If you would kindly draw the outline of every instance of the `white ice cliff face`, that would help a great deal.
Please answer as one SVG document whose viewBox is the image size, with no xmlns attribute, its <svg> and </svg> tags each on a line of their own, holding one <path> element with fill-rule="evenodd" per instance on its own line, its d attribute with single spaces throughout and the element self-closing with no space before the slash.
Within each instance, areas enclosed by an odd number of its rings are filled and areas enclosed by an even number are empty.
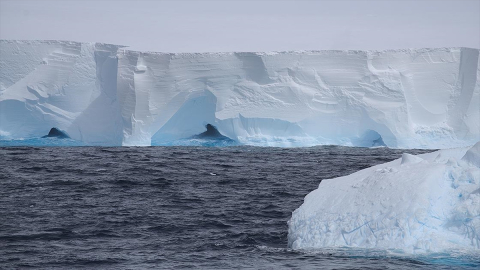
<svg viewBox="0 0 480 270">
<path fill-rule="evenodd" d="M 186 138 L 204 131 L 207 123 L 215 125 L 222 134 L 245 144 L 281 146 L 305 146 L 321 144 L 332 144 L 366 146 L 384 145 L 401 148 L 442 148 L 471 145 L 480 138 L 480 88 L 479 49 L 460 48 L 419 49 L 380 51 L 311 51 L 268 53 L 159 53 L 130 51 L 121 46 L 114 45 L 57 41 L 0 41 L 0 137 L 10 139 L 44 136 L 52 126 L 64 130 L 74 139 L 94 144 L 125 145 L 150 145 L 156 142 Z"/>
<path fill-rule="evenodd" d="M 123 140 L 123 130 L 120 105 L 117 96 L 117 61 L 116 54 L 119 46 L 99 44 L 84 44 L 73 42 L 45 41 L 40 42 L 32 41 L 19 42 L 15 41 L 0 41 L 0 133 L 3 137 L 16 139 L 21 138 L 38 137 L 47 134 L 51 127 L 55 127 L 66 131 L 72 138 L 90 143 L 121 145 Z"/>
<path fill-rule="evenodd" d="M 303 205 L 293 212 L 289 225 L 289 246 L 295 249 L 316 249 L 342 247 L 385 249 L 410 254 L 458 250 L 476 253 L 480 252 L 480 142 L 470 148 L 443 150 L 418 156 L 404 154 L 401 159 L 369 168 L 347 176 L 322 181 L 317 189 L 306 196 Z"/>
</svg>

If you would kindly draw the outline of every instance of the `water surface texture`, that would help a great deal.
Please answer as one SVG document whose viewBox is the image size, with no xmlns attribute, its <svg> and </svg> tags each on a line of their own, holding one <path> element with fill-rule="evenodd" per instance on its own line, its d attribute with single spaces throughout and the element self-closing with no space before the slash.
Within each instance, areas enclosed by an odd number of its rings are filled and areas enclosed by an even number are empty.
<svg viewBox="0 0 480 270">
<path fill-rule="evenodd" d="M 474 258 L 454 257 L 449 253 L 426 257 L 408 257 L 394 256 L 381 251 L 327 250 L 316 252 L 293 251 L 287 248 L 287 224 L 292 212 L 302 204 L 305 195 L 316 188 L 321 180 L 349 174 L 364 168 L 400 157 L 403 152 L 418 154 L 424 152 L 419 150 L 394 150 L 386 148 L 354 148 L 327 146 L 307 148 L 266 148 L 241 146 L 221 148 L 193 147 L 0 147 L 0 268 L 11 269 L 24 268 L 65 269 L 80 268 L 113 269 L 176 268 L 197 267 L 209 269 L 242 268 L 307 268 L 348 269 L 352 268 L 391 269 L 420 268 L 449 269 L 453 267 L 480 267 Z"/>
</svg>

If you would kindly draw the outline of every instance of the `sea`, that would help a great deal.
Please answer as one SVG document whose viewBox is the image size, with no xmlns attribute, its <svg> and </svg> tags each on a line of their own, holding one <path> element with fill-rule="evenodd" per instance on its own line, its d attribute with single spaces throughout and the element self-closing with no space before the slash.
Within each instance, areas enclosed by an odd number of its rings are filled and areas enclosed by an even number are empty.
<svg viewBox="0 0 480 270">
<path fill-rule="evenodd" d="M 173 147 L 130 147 L 38 146 L 36 141 L 24 146 L 3 141 L 0 148 L 0 269 L 183 269 L 188 268 L 211 269 L 455 269 L 480 269 L 480 257 L 465 254 L 400 255 L 386 251 L 343 248 L 305 251 L 289 249 L 287 240 L 288 222 L 293 211 L 301 205 L 305 196 L 317 187 L 322 180 L 347 175 L 362 169 L 399 158 L 402 153 L 421 154 L 428 150 L 402 150 L 385 148 L 364 148 L 333 146 L 286 148 L 242 146 L 224 147 L 199 147 L 191 146 Z"/>
</svg>

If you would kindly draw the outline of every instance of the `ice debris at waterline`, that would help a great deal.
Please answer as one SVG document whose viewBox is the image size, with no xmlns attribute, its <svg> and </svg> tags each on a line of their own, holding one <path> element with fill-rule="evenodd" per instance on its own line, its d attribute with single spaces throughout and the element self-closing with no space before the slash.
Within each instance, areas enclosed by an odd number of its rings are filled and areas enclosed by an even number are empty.
<svg viewBox="0 0 480 270">
<path fill-rule="evenodd" d="M 317 249 L 335 247 L 352 247 L 384 249 L 405 253 L 443 252 L 453 250 L 480 252 L 480 141 L 472 147 L 444 150 L 416 156 L 405 154 L 401 158 L 394 161 L 368 168 L 347 176 L 322 181 L 317 189 L 306 196 L 304 202 L 293 214 L 289 224 L 288 245 L 295 249 Z"/>
<path fill-rule="evenodd" d="M 41 137 L 43 138 L 57 138 L 61 139 L 70 138 L 67 133 L 54 127 L 55 128 L 51 128 L 48 134 L 44 136 Z"/>
<path fill-rule="evenodd" d="M 90 144 L 123 145 L 150 145 L 182 140 L 203 132 L 205 122 L 215 125 L 220 133 L 242 144 L 265 146 L 307 146 L 323 144 L 409 148 L 442 148 L 471 145 L 480 139 L 480 89 L 479 50 L 466 48 L 431 48 L 376 51 L 303 51 L 261 53 L 163 53 L 131 51 L 122 46 L 97 43 L 83 43 L 63 41 L 11 41 L 1 40 L 0 48 L 0 136 L 7 139 L 42 137 L 52 125 L 66 131 L 74 139 Z"/>
</svg>

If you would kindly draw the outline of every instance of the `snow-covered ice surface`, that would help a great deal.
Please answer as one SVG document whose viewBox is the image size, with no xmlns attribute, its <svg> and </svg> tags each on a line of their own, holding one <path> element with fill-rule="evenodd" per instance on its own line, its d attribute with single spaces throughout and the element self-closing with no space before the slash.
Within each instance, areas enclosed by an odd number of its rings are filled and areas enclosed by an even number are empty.
<svg viewBox="0 0 480 270">
<path fill-rule="evenodd" d="M 476 254 L 480 254 L 480 141 L 471 147 L 443 150 L 417 156 L 405 154 L 400 159 L 365 169 L 347 176 L 322 181 L 317 189 L 306 196 L 303 205 L 293 212 L 289 225 L 289 246 L 295 249 L 310 250 L 340 247 L 365 248 L 388 250 L 396 253 L 421 254 L 457 251 Z"/>
<path fill-rule="evenodd" d="M 304 51 L 261 53 L 163 53 L 131 51 L 122 46 L 94 43 L 83 43 L 63 41 L 11 41 L 1 40 L 0 45 L 0 139 L 32 138 L 45 135 L 52 126 L 64 130 L 74 139 L 89 144 L 118 145 L 164 145 L 205 132 L 205 124 L 214 124 L 222 134 L 242 144 L 265 146 L 308 146 L 322 144 L 365 146 L 383 145 L 400 148 L 447 148 L 471 145 L 480 139 L 480 87 L 479 50 L 466 48 L 411 49 L 379 51 Z"/>
</svg>

